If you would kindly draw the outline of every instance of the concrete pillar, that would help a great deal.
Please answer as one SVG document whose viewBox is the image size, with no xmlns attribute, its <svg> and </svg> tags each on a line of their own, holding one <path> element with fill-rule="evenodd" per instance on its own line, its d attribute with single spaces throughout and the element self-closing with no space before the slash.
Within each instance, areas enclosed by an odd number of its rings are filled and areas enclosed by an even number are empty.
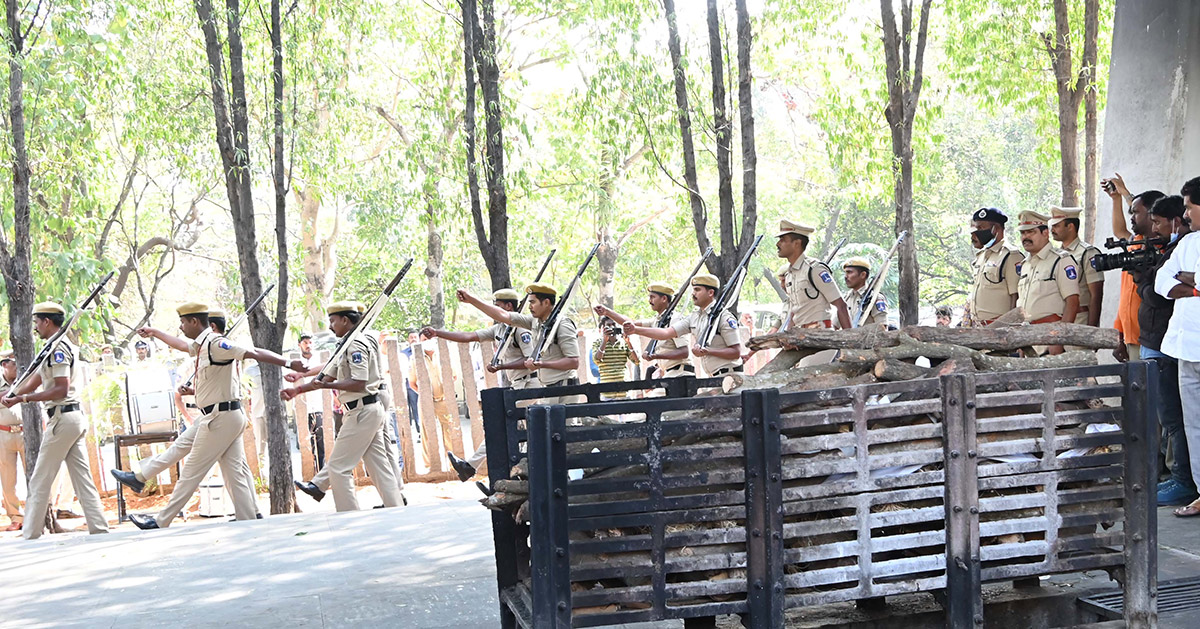
<svg viewBox="0 0 1200 629">
<path fill-rule="evenodd" d="M 1134 195 L 1153 188 L 1175 195 L 1187 179 L 1200 175 L 1200 3 L 1193 0 L 1117 0 L 1112 53 L 1103 131 L 1100 174 L 1102 178 L 1120 171 Z M 1085 191 L 1099 196 L 1095 245 L 1100 246 L 1112 235 L 1111 202 L 1100 190 Z M 1115 319 L 1120 283 L 1119 271 L 1110 271 L 1106 277 L 1102 324 L 1109 327 Z"/>
</svg>

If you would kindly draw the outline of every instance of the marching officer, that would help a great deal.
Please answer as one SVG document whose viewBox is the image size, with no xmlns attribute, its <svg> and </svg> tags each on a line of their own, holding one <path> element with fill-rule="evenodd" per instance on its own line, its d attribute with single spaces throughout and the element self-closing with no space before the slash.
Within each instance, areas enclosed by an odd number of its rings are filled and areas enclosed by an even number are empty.
<svg viewBox="0 0 1200 629">
<path fill-rule="evenodd" d="M 1096 247 L 1085 242 L 1079 237 L 1080 217 L 1083 208 L 1061 208 L 1054 205 L 1051 209 L 1051 217 L 1048 223 L 1054 240 L 1060 243 L 1059 249 L 1071 255 L 1075 260 L 1079 273 L 1079 296 L 1080 306 L 1074 323 L 1095 326 L 1099 326 L 1103 294 L 1104 274 L 1093 267 L 1093 258 L 1100 252 Z"/>
<path fill-rule="evenodd" d="M 307 392 L 323 388 L 336 390 L 345 413 L 330 456 L 322 472 L 327 472 L 337 512 L 359 510 L 352 474 L 360 459 L 364 464 L 386 508 L 404 504 L 396 474 L 397 468 L 388 451 L 389 445 L 384 427 L 386 412 L 382 402 L 385 398 L 381 391 L 383 380 L 378 341 L 367 334 L 361 334 L 347 347 L 337 363 L 333 381 L 325 381 L 315 378 L 298 386 L 281 390 L 280 395 L 285 401 Z M 327 307 L 330 330 L 343 339 L 360 321 L 366 307 L 358 302 L 343 300 Z"/>
<path fill-rule="evenodd" d="M 554 309 L 557 296 L 556 288 L 543 283 L 534 283 L 526 287 L 530 314 L 511 312 L 499 307 L 485 303 L 461 288 L 457 293 L 458 299 L 475 307 L 498 323 L 513 326 L 522 330 L 530 330 L 534 341 L 530 354 L 525 360 L 525 369 L 536 370 L 538 380 L 543 387 L 571 386 L 579 384 L 577 373 L 579 349 L 575 322 L 561 314 L 552 338 L 547 338 L 539 360 L 534 360 L 533 355 L 537 353 L 536 340 L 553 332 L 543 328 L 556 323 L 546 321 Z M 551 400 L 546 403 L 562 403 Z"/>
<path fill-rule="evenodd" d="M 850 312 L 852 326 L 857 328 L 865 310 L 869 310 L 866 323 L 887 325 L 887 304 L 886 299 L 881 290 L 876 290 L 874 296 L 873 303 L 867 303 L 866 285 L 871 272 L 871 264 L 865 257 L 852 257 L 843 263 L 844 278 L 848 290 L 845 294 L 844 300 Z"/>
<path fill-rule="evenodd" d="M 108 526 L 100 498 L 91 476 L 86 441 L 88 422 L 81 412 L 75 373 L 78 350 L 65 336 L 57 340 L 33 377 L 29 378 L 18 390 L 10 390 L 0 401 L 4 407 L 11 408 L 19 403 L 44 402 L 49 417 L 29 484 L 22 533 L 26 540 L 40 537 L 44 529 L 46 512 L 53 483 L 60 468 L 65 464 L 91 534 L 108 533 Z M 34 329 L 40 338 L 48 339 L 58 332 L 65 320 L 65 310 L 56 303 L 44 302 L 33 306 Z M 32 393 L 41 384 L 41 391 Z"/>
<path fill-rule="evenodd" d="M 643 354 L 643 358 L 648 361 L 654 361 L 652 374 L 648 369 L 646 378 L 671 378 L 695 374 L 695 367 L 690 363 L 687 341 L 678 337 L 663 340 L 659 340 L 652 353 L 648 349 Z M 654 282 L 647 287 L 649 306 L 658 316 L 667 309 L 674 297 L 674 289 L 662 282 Z M 595 310 L 599 316 L 610 318 L 620 326 L 631 319 L 609 308 L 602 305 L 596 305 Z M 643 327 L 656 327 L 658 317 L 634 321 L 635 325 Z M 676 311 L 670 316 L 670 325 L 687 318 Z"/>
<path fill-rule="evenodd" d="M 1008 218 L 1001 210 L 994 208 L 981 208 L 972 214 L 972 244 L 978 250 L 972 263 L 973 275 L 973 287 L 968 305 L 971 319 L 976 325 L 986 325 L 1017 306 L 1018 286 L 1020 279 L 1020 265 L 1026 256 L 1005 242 L 1005 228 Z"/>
<path fill-rule="evenodd" d="M 535 371 L 528 369 L 524 361 L 533 355 L 533 337 L 531 331 L 514 329 L 506 345 L 501 349 L 497 365 L 487 364 L 486 369 L 491 372 L 504 374 L 509 386 L 514 389 L 538 388 L 542 386 Z M 500 344 L 509 325 L 495 322 L 491 327 L 472 332 L 465 332 L 437 329 L 427 326 L 420 333 L 431 338 L 444 338 L 452 342 L 465 343 L 487 340 Z M 461 481 L 465 482 L 473 477 L 486 459 L 486 443 L 481 443 L 474 453 L 465 460 L 448 451 L 447 456 Z M 511 313 L 517 312 L 521 296 L 511 288 L 494 291 L 492 305 Z"/>
<path fill-rule="evenodd" d="M 219 464 L 234 504 L 236 520 L 256 519 L 258 511 L 243 447 L 242 437 L 247 421 L 241 409 L 242 395 L 236 362 L 247 358 L 297 370 L 303 369 L 303 364 L 297 360 L 289 361 L 269 350 L 240 347 L 212 329 L 209 322 L 209 306 L 191 301 L 176 308 L 184 338 L 174 336 L 155 328 L 140 328 L 137 333 L 144 338 L 154 337 L 176 350 L 186 352 L 194 358 L 195 373 L 194 386 L 180 393 L 194 393 L 200 416 L 192 448 L 185 459 L 183 469 L 168 502 L 157 515 L 131 514 L 129 520 L 142 530 L 166 528 L 186 505 L 214 464 Z"/>
<path fill-rule="evenodd" d="M 1047 223 L 1050 217 L 1034 211 L 1024 211 L 1019 216 L 1019 228 L 1022 245 L 1030 255 L 1019 267 L 1020 275 L 1018 304 L 1023 310 L 1026 321 L 1032 324 L 1052 323 L 1064 320 L 1074 322 L 1079 306 L 1079 272 L 1074 259 L 1068 254 L 1059 251 L 1051 245 Z M 1058 345 L 1049 347 L 1049 354 L 1063 353 L 1063 347 Z"/>
<path fill-rule="evenodd" d="M 21 415 L 6 406 L 0 406 L 0 483 L 3 495 L 3 505 L 10 524 L 6 531 L 19 530 L 23 524 L 16 489 L 16 483 L 19 471 L 23 469 L 25 452 Z M 14 385 L 17 378 L 16 360 L 12 351 L 5 351 L 0 354 L 0 388 L 6 391 Z"/>
<path fill-rule="evenodd" d="M 825 263 L 804 256 L 815 228 L 788 220 L 781 220 L 777 236 L 777 255 L 790 263 L 779 271 L 779 279 L 787 295 L 787 309 L 783 329 L 798 328 L 832 328 L 833 324 L 829 317 L 830 306 L 835 307 L 838 326 L 844 329 L 852 327 L 847 306 L 835 283 L 831 270 Z"/>
<path fill-rule="evenodd" d="M 720 282 L 715 276 L 708 274 L 697 274 L 692 280 L 692 299 L 697 309 L 688 316 L 673 323 L 670 327 L 664 328 L 642 326 L 628 320 L 622 325 L 626 336 L 640 335 L 661 341 L 666 341 L 690 334 L 695 342 L 690 352 L 700 359 L 704 370 L 711 376 L 716 377 L 743 372 L 739 328 L 737 320 L 728 310 L 722 310 L 715 321 L 718 328 L 712 336 L 712 340 L 707 347 L 701 347 L 701 340 L 709 331 L 710 314 Z"/>
</svg>

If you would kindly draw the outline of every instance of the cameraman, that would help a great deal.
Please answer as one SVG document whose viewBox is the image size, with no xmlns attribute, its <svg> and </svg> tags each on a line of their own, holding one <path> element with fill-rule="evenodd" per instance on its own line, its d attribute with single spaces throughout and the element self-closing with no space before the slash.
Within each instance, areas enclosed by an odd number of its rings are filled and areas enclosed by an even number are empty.
<svg viewBox="0 0 1200 629">
<path fill-rule="evenodd" d="M 1179 385 L 1179 366 L 1177 360 L 1163 353 L 1161 348 L 1174 308 L 1174 301 L 1155 293 L 1155 285 L 1158 272 L 1170 259 L 1180 238 L 1189 232 L 1184 220 L 1184 199 L 1179 196 L 1164 196 L 1160 193 L 1152 192 L 1141 195 L 1142 200 L 1158 195 L 1150 209 L 1150 238 L 1161 238 L 1169 243 L 1159 247 L 1160 256 L 1154 267 L 1134 273 L 1138 286 L 1138 292 L 1142 300 L 1138 311 L 1140 359 L 1157 362 L 1160 372 L 1158 397 L 1159 401 L 1159 420 L 1164 436 L 1164 443 L 1169 444 L 1172 457 L 1170 478 L 1158 484 L 1157 497 L 1159 506 L 1180 505 L 1188 504 L 1197 498 L 1197 490 L 1192 478 L 1187 440 L 1185 436 Z"/>
<path fill-rule="evenodd" d="M 1113 178 L 1101 180 L 1102 190 L 1112 199 L 1112 231 L 1116 239 L 1137 241 L 1144 239 L 1150 230 L 1149 210 L 1153 203 L 1165 195 L 1155 189 L 1132 197 L 1119 172 Z M 1139 355 L 1138 339 L 1140 335 L 1138 316 L 1141 300 L 1136 282 L 1131 272 L 1121 271 L 1120 296 L 1114 326 L 1121 335 L 1123 345 L 1113 352 L 1115 358 L 1122 362 Z M 1129 223 L 1126 227 L 1124 205 L 1129 202 Z"/>
<path fill-rule="evenodd" d="M 638 356 L 631 348 L 628 339 L 623 336 L 621 328 L 610 318 L 606 316 L 601 318 L 599 327 L 601 332 L 601 337 L 593 345 L 592 357 L 599 370 L 599 383 L 621 382 L 625 381 L 625 371 L 627 362 L 632 358 L 633 362 L 638 362 Z"/>
</svg>

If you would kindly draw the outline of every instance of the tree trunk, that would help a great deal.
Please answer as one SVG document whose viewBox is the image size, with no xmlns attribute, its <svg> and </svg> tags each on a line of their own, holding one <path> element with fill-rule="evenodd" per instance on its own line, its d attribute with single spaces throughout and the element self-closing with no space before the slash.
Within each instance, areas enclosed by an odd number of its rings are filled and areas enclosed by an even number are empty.
<svg viewBox="0 0 1200 629">
<path fill-rule="evenodd" d="M 707 216 L 705 204 L 699 190 L 695 153 L 692 133 L 686 75 L 684 70 L 674 0 L 662 0 L 668 29 L 668 46 L 671 59 L 678 121 L 681 138 L 684 167 L 684 183 L 687 189 L 699 253 L 703 254 L 711 245 L 707 232 Z M 711 257 L 707 265 L 710 272 L 719 273 L 719 263 L 715 257 Z"/>
<path fill-rule="evenodd" d="M 749 13 L 745 0 L 737 0 L 736 8 L 737 14 L 738 76 L 738 105 L 741 128 L 742 170 L 742 223 L 740 241 L 738 245 L 738 257 L 742 257 L 752 244 L 757 230 L 757 163 L 752 90 L 753 92 L 753 79 L 751 65 L 751 55 L 753 39 Z"/>
<path fill-rule="evenodd" d="M 1055 30 L 1053 35 L 1043 35 L 1043 42 L 1050 58 L 1052 70 L 1055 76 L 1058 107 L 1062 198 L 1062 206 L 1075 207 L 1079 205 L 1080 185 L 1078 143 L 1078 116 L 1083 94 L 1081 85 L 1076 85 L 1076 78 L 1072 69 L 1072 52 L 1070 32 L 1068 0 L 1053 0 Z"/>
<path fill-rule="evenodd" d="M 436 200 L 436 189 L 426 191 L 427 217 L 427 263 L 425 272 L 428 287 L 430 312 L 430 326 L 437 328 L 445 328 L 445 300 L 442 280 L 443 268 L 443 254 L 442 237 L 437 224 L 437 217 L 440 213 Z"/>
<path fill-rule="evenodd" d="M 479 69 L 484 104 L 485 126 L 485 172 L 488 194 L 488 206 L 489 228 L 485 234 L 481 211 L 473 216 L 477 240 L 490 276 L 493 290 L 511 287 L 508 246 L 507 194 L 504 179 L 504 152 L 502 126 L 502 112 L 500 98 L 495 19 L 492 0 L 482 0 L 482 29 L 476 28 L 473 36 L 478 39 L 476 62 Z"/>
<path fill-rule="evenodd" d="M 715 257 L 718 277 L 727 278 L 740 257 L 734 240 L 734 228 L 731 153 L 731 124 L 727 108 L 727 98 L 725 82 L 723 56 L 717 0 L 708 0 L 707 20 L 709 40 L 714 132 L 717 146 L 716 157 L 718 180 L 720 251 Z"/>
<path fill-rule="evenodd" d="M 476 61 L 480 56 L 479 43 L 476 37 L 478 21 L 476 0 L 461 0 L 462 11 L 465 90 L 464 129 L 466 158 L 467 186 L 469 205 L 479 247 L 490 276 L 493 268 L 488 265 L 488 260 L 492 257 L 491 246 L 484 228 L 477 168 L 478 160 L 476 141 L 476 97 L 477 93 L 476 70 Z"/>
<path fill-rule="evenodd" d="M 1084 90 L 1085 124 L 1085 163 L 1084 210 L 1085 240 L 1090 243 L 1094 241 L 1096 235 L 1098 182 L 1098 94 L 1095 86 L 1098 62 L 1099 16 L 1099 0 L 1085 0 L 1085 38 L 1079 89 Z"/>
<path fill-rule="evenodd" d="M 322 238 L 319 232 L 322 204 L 321 192 L 316 186 L 310 185 L 303 189 L 293 186 L 293 191 L 300 205 L 301 247 L 303 253 L 304 285 L 306 325 L 308 330 L 317 331 L 324 328 L 326 319 L 322 305 L 330 298 L 337 261 L 336 243 L 340 230 L 340 219 L 335 209 L 334 226 L 329 236 Z"/>
</svg>

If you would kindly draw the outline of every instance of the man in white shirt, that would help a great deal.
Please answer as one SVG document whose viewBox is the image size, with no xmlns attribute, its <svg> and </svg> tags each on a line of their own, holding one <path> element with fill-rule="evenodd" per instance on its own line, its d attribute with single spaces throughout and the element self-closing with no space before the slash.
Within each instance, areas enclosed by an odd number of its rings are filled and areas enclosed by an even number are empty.
<svg viewBox="0 0 1200 629">
<path fill-rule="evenodd" d="M 1194 232 L 1182 237 L 1171 256 L 1157 273 L 1154 291 L 1166 298 L 1176 300 L 1173 313 L 1161 345 L 1162 353 L 1178 360 L 1179 374 L 1179 385 L 1184 417 L 1184 431 L 1188 442 L 1193 478 L 1200 474 L 1200 298 L 1200 292 L 1196 286 L 1196 272 L 1200 265 L 1200 233 Z M 1180 191 L 1185 200 L 1187 216 L 1193 226 L 1200 225 L 1200 176 L 1187 182 Z M 1200 517 L 1200 499 L 1174 511 L 1177 517 Z"/>
</svg>

